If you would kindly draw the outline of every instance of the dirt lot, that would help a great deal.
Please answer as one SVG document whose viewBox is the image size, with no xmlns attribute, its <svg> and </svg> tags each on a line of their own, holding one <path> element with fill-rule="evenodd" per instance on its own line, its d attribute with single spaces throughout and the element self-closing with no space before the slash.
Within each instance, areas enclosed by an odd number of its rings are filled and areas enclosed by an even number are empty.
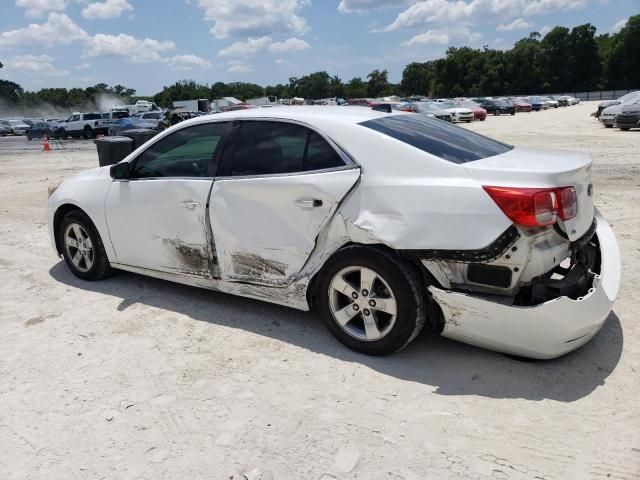
<svg viewBox="0 0 640 480">
<path fill-rule="evenodd" d="M 640 131 L 624 132 L 603 128 L 588 114 L 596 108 L 593 103 L 550 111 L 494 118 L 468 127 L 514 144 L 583 150 L 593 155 L 596 203 L 613 225 L 623 253 L 623 283 L 618 302 L 602 331 L 586 347 L 555 361 L 526 363 L 440 338 L 421 337 L 402 353 L 385 358 L 368 358 L 345 349 L 332 338 L 315 315 L 124 273 L 98 283 L 79 282 L 50 249 L 44 216 L 47 186 L 98 163 L 92 142 L 70 142 L 65 150 L 43 154 L 39 142 L 28 143 L 25 138 L 0 138 L 0 438 L 0 479 L 243 479 L 319 479 L 416 480 L 449 478 L 472 479 L 640 479 L 640 327 L 638 323 L 640 276 Z"/>
</svg>

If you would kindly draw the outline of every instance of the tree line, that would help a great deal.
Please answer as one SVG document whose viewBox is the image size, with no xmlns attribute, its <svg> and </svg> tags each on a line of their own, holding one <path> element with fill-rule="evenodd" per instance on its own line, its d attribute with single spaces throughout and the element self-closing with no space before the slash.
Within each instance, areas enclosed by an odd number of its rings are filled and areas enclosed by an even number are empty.
<svg viewBox="0 0 640 480">
<path fill-rule="evenodd" d="M 422 62 L 415 62 L 405 66 L 400 84 L 389 83 L 387 70 L 374 70 L 365 77 L 356 77 L 346 82 L 324 70 L 299 77 L 290 77 L 287 83 L 266 86 L 243 82 L 201 84 L 191 80 L 182 80 L 164 88 L 152 97 L 136 97 L 136 90 L 121 85 L 111 86 L 100 84 L 83 89 L 46 88 L 36 92 L 24 91 L 20 85 L 6 80 L 0 80 L 0 99 L 11 105 L 27 108 L 46 104 L 67 109 L 89 104 L 99 107 L 99 99 L 106 95 L 112 95 L 127 103 L 140 99 L 153 100 L 160 106 L 169 107 L 174 100 L 213 99 L 230 96 L 243 100 L 265 96 L 283 98 L 301 97 L 307 99 L 338 97 L 347 98 L 377 97 L 395 94 L 446 97 L 513 94 L 554 93 L 615 89 L 640 88 L 640 14 L 629 18 L 627 23 L 618 33 L 597 35 L 595 27 L 589 23 L 571 28 L 557 26 L 543 36 L 536 31 L 516 42 L 510 50 L 500 50 L 488 48 L 450 47 L 443 58 Z"/>
</svg>

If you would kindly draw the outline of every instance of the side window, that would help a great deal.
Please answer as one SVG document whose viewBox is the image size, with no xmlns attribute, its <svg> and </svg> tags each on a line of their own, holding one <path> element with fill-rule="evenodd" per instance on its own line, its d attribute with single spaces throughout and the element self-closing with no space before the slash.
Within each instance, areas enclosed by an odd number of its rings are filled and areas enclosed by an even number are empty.
<svg viewBox="0 0 640 480">
<path fill-rule="evenodd" d="M 80 119 L 80 115 L 72 115 L 68 121 L 74 122 L 75 121 L 79 121 Z"/>
<path fill-rule="evenodd" d="M 229 128 L 229 123 L 211 123 L 184 128 L 169 135 L 157 142 L 137 157 L 133 166 L 133 178 L 168 177 L 206 177 L 210 176 L 208 171 L 209 163 L 219 145 L 221 139 L 227 132 Z"/>
<path fill-rule="evenodd" d="M 303 172 L 345 165 L 343 161 L 328 143 L 317 134 L 304 126 L 283 122 L 253 121 L 244 121 L 241 127 L 232 156 L 226 158 L 223 167 L 223 175 L 236 176 L 264 175 Z"/>
<path fill-rule="evenodd" d="M 306 161 L 305 159 L 305 171 L 310 171 L 339 167 L 345 165 L 343 160 L 325 139 L 315 132 L 310 132 Z"/>
</svg>

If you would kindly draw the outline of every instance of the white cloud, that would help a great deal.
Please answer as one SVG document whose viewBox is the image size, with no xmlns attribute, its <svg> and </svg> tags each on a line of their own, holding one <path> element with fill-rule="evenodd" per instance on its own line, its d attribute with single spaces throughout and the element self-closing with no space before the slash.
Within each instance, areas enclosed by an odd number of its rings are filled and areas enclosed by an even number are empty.
<svg viewBox="0 0 640 480">
<path fill-rule="evenodd" d="M 96 2 L 88 4 L 82 11 L 82 16 L 87 19 L 107 19 L 116 18 L 127 12 L 133 12 L 134 8 L 129 4 L 127 0 L 106 0 L 103 2 Z"/>
<path fill-rule="evenodd" d="M 238 60 L 232 60 L 228 64 L 227 72 L 232 73 L 249 73 L 253 71 L 252 67 L 242 61 Z"/>
<path fill-rule="evenodd" d="M 219 56 L 239 56 L 244 57 L 260 53 L 266 51 L 273 53 L 282 53 L 300 51 L 311 47 L 306 41 L 293 37 L 281 42 L 274 42 L 270 36 L 264 36 L 257 38 L 249 38 L 245 41 L 241 41 L 235 42 L 230 46 L 220 50 L 218 53 Z"/>
<path fill-rule="evenodd" d="M 453 24 L 461 22 L 478 23 L 484 20 L 507 19 L 516 17 L 546 13 L 559 10 L 574 9 L 583 7 L 587 0 L 474 0 L 466 1 L 458 0 L 454 1 L 444 0 L 423 0 L 413 4 L 397 15 L 396 19 L 383 30 L 388 31 L 395 31 L 417 26 L 433 23 Z"/>
<path fill-rule="evenodd" d="M 272 44 L 272 39 L 268 36 L 264 36 L 259 38 L 249 38 L 245 41 L 239 41 L 234 43 L 228 47 L 220 50 L 218 53 L 219 56 L 245 56 L 252 55 L 265 50 L 267 48 Z"/>
<path fill-rule="evenodd" d="M 31 24 L 26 27 L 15 30 L 4 32 L 0 35 L 0 47 L 20 47 L 34 45 L 40 45 L 50 48 L 56 44 L 67 44 L 86 40 L 88 36 L 87 32 L 73 22 L 67 15 L 53 12 L 49 14 L 47 21 L 43 24 Z"/>
<path fill-rule="evenodd" d="M 177 70 L 182 71 L 198 69 L 208 69 L 212 68 L 212 64 L 207 60 L 198 56 L 191 54 L 187 54 L 185 55 L 178 55 L 165 59 L 166 63 L 170 66 L 172 70 Z"/>
<path fill-rule="evenodd" d="M 540 28 L 539 32 L 543 37 L 548 33 L 551 31 L 551 27 L 550 27 L 546 25 L 541 28 Z"/>
<path fill-rule="evenodd" d="M 205 10 L 205 18 L 215 24 L 209 31 L 217 38 L 225 38 L 231 36 L 248 36 L 255 37 L 269 35 L 276 33 L 301 35 L 310 30 L 305 18 L 297 14 L 300 10 L 310 4 L 310 0 L 197 0 L 198 5 Z"/>
<path fill-rule="evenodd" d="M 27 9 L 26 14 L 28 16 L 37 17 L 49 12 L 55 11 L 59 12 L 65 10 L 67 6 L 67 0 L 16 0 L 16 6 Z"/>
<path fill-rule="evenodd" d="M 358 13 L 360 14 L 367 13 L 371 10 L 388 7 L 402 6 L 411 3 L 411 0 L 342 0 L 338 6 L 338 11 L 342 13 Z"/>
<path fill-rule="evenodd" d="M 624 27 L 625 27 L 628 21 L 628 18 L 624 18 L 626 19 L 622 19 L 615 24 L 612 29 L 612 33 L 617 33 Z"/>
<path fill-rule="evenodd" d="M 53 62 L 53 58 L 47 55 L 43 54 L 38 56 L 32 55 L 25 55 L 9 58 L 6 61 L 6 65 L 7 69 L 22 70 L 48 76 L 64 76 L 69 75 L 68 71 L 56 68 Z"/>
<path fill-rule="evenodd" d="M 280 58 L 276 59 L 274 61 L 275 64 L 281 64 L 285 63 L 285 60 Z"/>
<path fill-rule="evenodd" d="M 175 44 L 170 41 L 161 42 L 156 40 L 147 38 L 143 39 L 138 39 L 132 36 L 122 33 L 118 35 L 102 34 L 98 34 L 88 40 L 83 55 L 84 58 L 100 57 L 105 56 L 116 56 L 125 57 L 128 62 L 135 63 L 146 63 L 163 61 L 161 53 L 175 49 Z"/>
<path fill-rule="evenodd" d="M 521 18 L 518 18 L 507 24 L 502 24 L 498 25 L 497 30 L 500 31 L 513 31 L 526 29 L 532 27 L 533 23 L 528 22 Z"/>
<path fill-rule="evenodd" d="M 431 45 L 443 45 L 450 46 L 456 44 L 463 44 L 476 42 L 482 38 L 482 33 L 473 32 L 467 27 L 454 27 L 452 28 L 446 28 L 431 30 L 415 36 L 407 41 L 402 43 L 402 46 Z"/>
<path fill-rule="evenodd" d="M 75 68 L 77 70 L 83 70 L 91 67 L 91 64 L 87 63 L 80 63 L 82 64 L 75 65 L 74 69 Z"/>
<path fill-rule="evenodd" d="M 293 52 L 300 51 L 311 47 L 306 41 L 293 37 L 288 39 L 283 42 L 276 42 L 271 44 L 268 48 L 271 53 L 276 53 Z"/>
</svg>

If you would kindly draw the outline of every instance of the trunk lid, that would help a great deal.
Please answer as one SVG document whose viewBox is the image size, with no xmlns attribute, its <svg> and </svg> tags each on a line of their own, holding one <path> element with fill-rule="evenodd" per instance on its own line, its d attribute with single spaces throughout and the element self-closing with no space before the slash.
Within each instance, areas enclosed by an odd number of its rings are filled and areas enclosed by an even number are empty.
<svg viewBox="0 0 640 480">
<path fill-rule="evenodd" d="M 558 224 L 572 242 L 586 233 L 593 221 L 594 215 L 593 190 L 591 179 L 591 173 L 592 161 L 588 155 L 583 153 L 559 150 L 551 150 L 520 148 L 516 147 L 506 153 L 467 163 L 463 165 L 470 176 L 484 186 L 494 186 L 532 188 L 543 188 L 573 186 L 576 191 L 578 203 L 578 211 L 575 217 L 566 221 L 558 220 Z"/>
</svg>

